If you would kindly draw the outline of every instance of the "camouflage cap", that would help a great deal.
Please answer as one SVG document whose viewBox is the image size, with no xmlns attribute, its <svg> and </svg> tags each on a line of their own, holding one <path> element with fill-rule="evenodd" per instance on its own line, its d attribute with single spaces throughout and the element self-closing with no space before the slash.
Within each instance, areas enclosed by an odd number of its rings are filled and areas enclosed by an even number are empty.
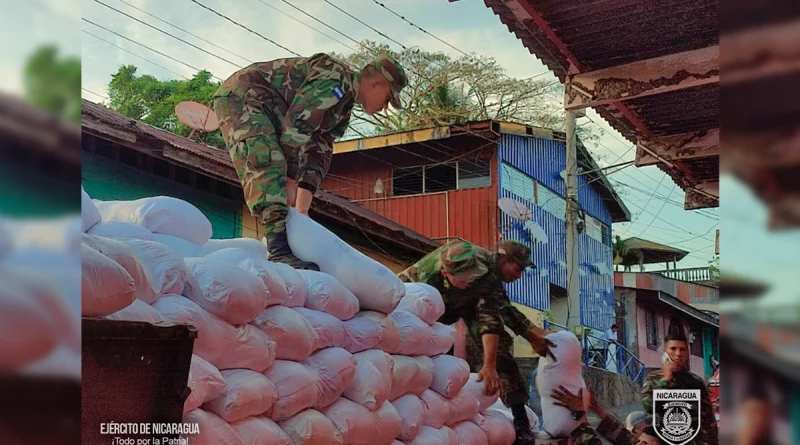
<svg viewBox="0 0 800 445">
<path fill-rule="evenodd" d="M 454 240 L 445 245 L 442 249 L 440 259 L 442 265 L 443 271 L 467 280 L 472 281 L 486 274 L 488 270 L 484 264 L 478 260 L 478 253 L 475 246 L 467 241 L 459 240 Z"/>
<path fill-rule="evenodd" d="M 391 87 L 392 97 L 390 102 L 395 109 L 402 109 L 402 103 L 400 100 L 400 92 L 407 84 L 407 77 L 403 69 L 396 60 L 388 56 L 379 56 L 370 63 L 370 66 L 374 67 L 381 75 L 389 81 Z"/>
<path fill-rule="evenodd" d="M 503 255 L 507 258 L 516 263 L 523 269 L 533 266 L 532 260 L 530 259 L 531 249 L 523 243 L 511 240 L 507 240 L 500 244 L 498 250 L 498 254 Z"/>
</svg>

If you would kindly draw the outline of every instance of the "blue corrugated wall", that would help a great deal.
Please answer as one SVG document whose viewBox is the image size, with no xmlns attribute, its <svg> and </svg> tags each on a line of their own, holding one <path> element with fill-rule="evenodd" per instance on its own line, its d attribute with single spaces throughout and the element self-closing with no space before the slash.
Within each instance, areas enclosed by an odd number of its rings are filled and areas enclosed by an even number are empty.
<svg viewBox="0 0 800 445">
<path fill-rule="evenodd" d="M 548 239 L 546 243 L 536 242 L 532 247 L 536 269 L 506 287 L 512 301 L 543 311 L 550 308 L 550 284 L 567 288 L 566 255 L 566 229 L 563 215 L 558 217 L 531 202 L 532 197 L 517 196 L 503 188 L 502 162 L 507 163 L 529 176 L 561 197 L 566 198 L 566 185 L 559 173 L 566 168 L 566 148 L 564 142 L 516 135 L 504 135 L 500 140 L 498 152 L 501 183 L 499 189 L 499 198 L 509 197 L 517 199 L 529 205 L 533 213 L 533 220 L 544 229 Z M 612 255 L 610 247 L 582 233 L 579 239 L 580 263 L 580 274 L 581 310 L 581 323 L 585 326 L 604 331 L 613 323 L 615 316 Z M 611 228 L 611 216 L 601 197 L 592 185 L 586 185 L 586 176 L 579 176 L 578 201 L 584 211 Z M 518 240 L 530 245 L 530 239 L 522 225 L 500 211 L 501 230 L 505 230 L 505 238 Z"/>
</svg>

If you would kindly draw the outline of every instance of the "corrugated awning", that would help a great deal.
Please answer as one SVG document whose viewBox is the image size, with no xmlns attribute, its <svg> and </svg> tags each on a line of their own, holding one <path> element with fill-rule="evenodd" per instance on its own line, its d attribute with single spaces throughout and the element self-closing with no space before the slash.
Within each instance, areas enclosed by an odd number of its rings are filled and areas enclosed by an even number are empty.
<svg viewBox="0 0 800 445">
<path fill-rule="evenodd" d="M 675 298 L 663 292 L 658 291 L 659 300 L 688 315 L 702 322 L 714 327 L 719 328 L 719 322 L 713 317 L 691 306 L 686 304 Z"/>
</svg>

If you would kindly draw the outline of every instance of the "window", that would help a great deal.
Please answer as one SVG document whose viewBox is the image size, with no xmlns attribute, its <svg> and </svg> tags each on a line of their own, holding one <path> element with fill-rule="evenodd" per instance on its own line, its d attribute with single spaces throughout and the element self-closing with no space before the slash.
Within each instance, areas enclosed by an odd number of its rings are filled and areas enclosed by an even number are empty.
<svg viewBox="0 0 800 445">
<path fill-rule="evenodd" d="M 429 193 L 435 193 L 459 189 L 486 187 L 491 185 L 490 160 L 477 160 L 473 162 L 454 162 L 424 166 L 397 168 L 393 170 L 392 192 L 394 196 L 399 196 Z"/>
<path fill-rule="evenodd" d="M 657 349 L 659 344 L 658 339 L 658 329 L 656 315 L 654 311 L 650 309 L 645 309 L 645 318 L 647 343 L 647 347 L 653 349 Z"/>
<path fill-rule="evenodd" d="M 602 230 L 603 228 L 602 238 L 602 242 L 604 245 L 611 246 L 611 240 L 610 229 L 607 225 L 603 225 Z"/>
<path fill-rule="evenodd" d="M 544 210 L 552 214 L 561 220 L 566 220 L 566 199 L 540 184 L 537 185 L 538 200 L 537 204 Z"/>
<path fill-rule="evenodd" d="M 698 357 L 703 357 L 703 341 L 702 330 L 697 329 L 693 329 L 689 332 L 694 336 L 694 340 L 690 345 L 690 351 L 691 355 Z"/>
<path fill-rule="evenodd" d="M 429 166 L 425 166 L 425 193 L 436 193 L 456 189 L 457 183 L 457 165 L 454 163 Z"/>
<path fill-rule="evenodd" d="M 500 177 L 501 187 L 523 199 L 535 202 L 534 180 L 519 170 L 505 163 L 501 164 L 501 173 Z"/>
<path fill-rule="evenodd" d="M 424 171 L 422 167 L 413 167 L 409 168 L 397 168 L 393 170 L 392 189 L 393 196 L 398 196 L 420 194 L 424 192 Z"/>
<path fill-rule="evenodd" d="M 458 162 L 458 169 L 457 188 L 460 189 L 487 187 L 491 186 L 490 160 L 486 159 L 478 159 L 474 162 Z"/>
</svg>

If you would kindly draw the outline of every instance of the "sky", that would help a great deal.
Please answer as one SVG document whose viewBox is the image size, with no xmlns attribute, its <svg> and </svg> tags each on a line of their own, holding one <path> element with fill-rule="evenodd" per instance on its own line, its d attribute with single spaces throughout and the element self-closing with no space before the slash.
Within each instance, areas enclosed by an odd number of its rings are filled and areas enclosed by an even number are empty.
<svg viewBox="0 0 800 445">
<path fill-rule="evenodd" d="M 329 1 L 407 47 L 417 46 L 428 51 L 441 51 L 454 56 L 460 55 L 457 51 L 413 27 L 377 4 L 377 0 L 199 0 L 33 0 L 38 5 L 35 12 L 14 10 L 0 18 L 6 33 L 33 31 L 35 39 L 3 43 L 19 60 L 19 65 L 5 64 L 0 69 L 0 79 L 13 90 L 21 88 L 20 76 L 14 72 L 21 68 L 25 55 L 48 38 L 57 42 L 66 54 L 81 54 L 83 67 L 83 98 L 100 102 L 112 75 L 122 64 L 135 64 L 141 74 L 150 74 L 160 79 L 193 76 L 195 70 L 79 19 L 89 20 L 197 68 L 206 69 L 222 80 L 247 62 L 291 56 L 288 52 L 201 7 L 197 3 L 210 7 L 281 45 L 302 55 L 334 51 L 346 54 L 353 42 L 292 8 L 290 3 L 356 40 L 369 39 L 383 42 L 387 39 L 335 9 Z M 714 252 L 715 231 L 718 227 L 717 210 L 683 211 L 684 192 L 655 166 L 639 168 L 631 166 L 609 176 L 632 215 L 632 223 L 614 224 L 613 232 L 624 237 L 637 236 L 691 251 L 678 267 L 706 267 Z M 512 77 L 524 78 L 540 74 L 542 79 L 557 80 L 541 62 L 533 56 L 482 2 L 467 0 L 451 3 L 444 0 L 380 0 L 383 4 L 440 39 L 465 52 L 494 57 Z M 596 126 L 601 135 L 599 144 L 589 144 L 589 150 L 600 159 L 600 166 L 634 160 L 635 150 L 598 115 L 590 110 L 587 118 L 578 119 L 578 124 Z M 230 61 L 234 64 L 216 58 L 110 9 L 100 2 L 171 33 Z M 130 4 L 237 54 L 233 55 L 180 31 L 133 8 Z M 85 33 L 80 28 L 151 61 L 159 67 Z M 311 25 L 316 31 L 290 18 L 286 14 Z M 347 45 L 338 43 L 317 31 L 323 32 Z M 62 22 L 56 25 L 51 20 L 59 16 Z M 400 49 L 397 44 L 389 42 L 394 49 Z"/>
</svg>

